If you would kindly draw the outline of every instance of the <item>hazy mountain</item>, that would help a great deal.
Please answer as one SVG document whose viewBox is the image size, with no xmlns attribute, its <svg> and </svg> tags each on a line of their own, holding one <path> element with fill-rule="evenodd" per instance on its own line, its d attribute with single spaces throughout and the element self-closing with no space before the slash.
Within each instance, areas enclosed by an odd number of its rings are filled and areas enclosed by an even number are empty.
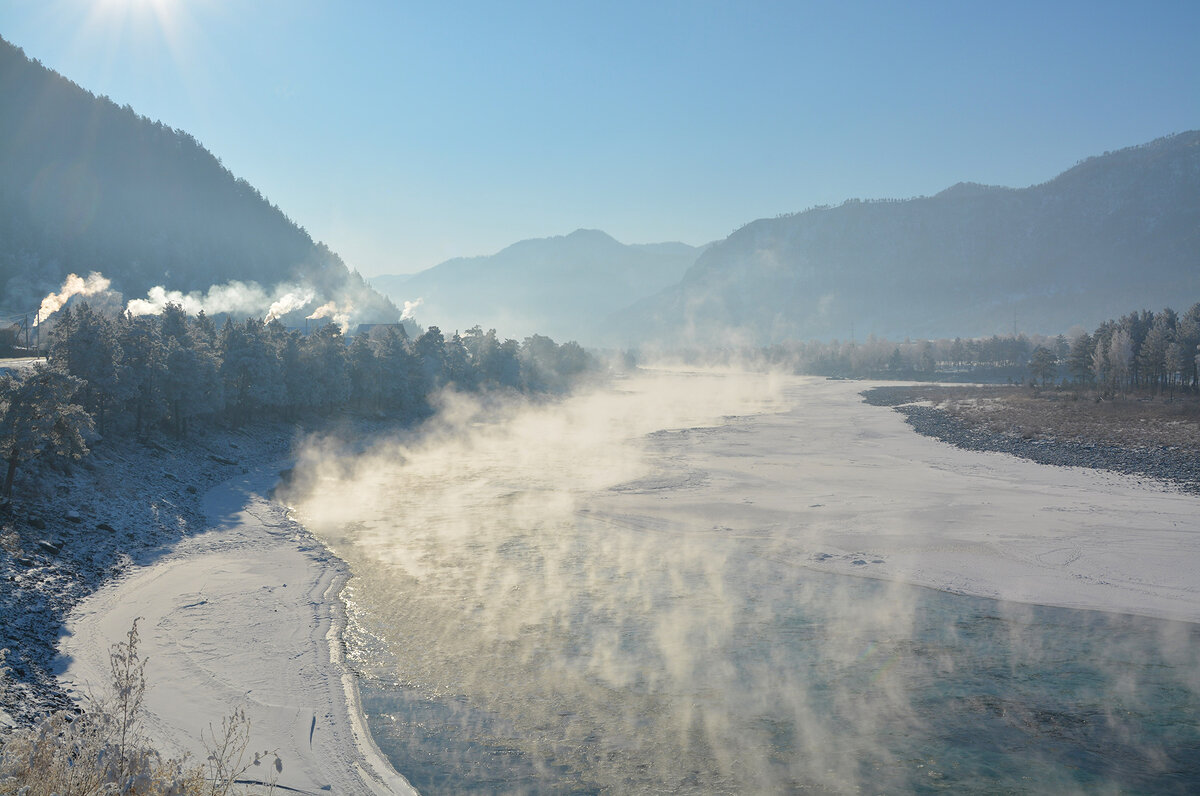
<svg viewBox="0 0 1200 796">
<path fill-rule="evenodd" d="M 24 55 L 20 49 L 0 39 L 0 307 L 13 312 L 33 308 L 70 273 L 102 272 L 127 299 L 143 297 L 154 285 L 186 293 L 233 281 L 256 282 L 266 289 L 283 283 L 299 283 L 314 290 L 314 301 L 335 300 L 343 309 L 352 304 L 355 320 L 393 321 L 399 313 L 392 304 L 366 286 L 331 250 L 314 240 L 244 180 L 236 178 L 192 136 L 94 95 Z"/>
<path fill-rule="evenodd" d="M 1188 132 L 1086 160 L 1046 183 L 1021 190 L 960 183 L 934 196 L 898 201 L 858 201 L 750 223 L 704 252 L 680 283 L 615 316 L 611 325 L 623 341 L 711 344 L 735 340 L 759 344 L 788 339 L 863 338 L 871 333 L 892 337 L 981 336 L 1013 330 L 1056 333 L 1078 324 L 1088 327 L 1138 308 L 1185 307 L 1200 299 L 1200 132 Z"/>
<path fill-rule="evenodd" d="M 371 278 L 371 284 L 398 302 L 422 300 L 414 316 L 424 324 L 435 324 L 448 332 L 480 324 L 484 329 L 495 328 L 501 336 L 519 338 L 538 332 L 561 341 L 573 339 L 586 343 L 597 341 L 603 330 L 600 322 L 617 310 L 677 282 L 703 249 L 677 243 L 626 245 L 597 230 L 578 230 L 568 235 L 522 241 L 489 256 L 453 259 L 411 276 L 384 276 Z"/>
</svg>

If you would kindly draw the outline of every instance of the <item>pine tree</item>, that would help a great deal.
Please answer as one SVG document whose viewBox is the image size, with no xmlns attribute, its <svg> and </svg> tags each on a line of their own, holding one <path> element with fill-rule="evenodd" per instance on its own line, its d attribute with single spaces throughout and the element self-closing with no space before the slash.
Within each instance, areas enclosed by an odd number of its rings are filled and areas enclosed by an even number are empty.
<svg viewBox="0 0 1200 796">
<path fill-rule="evenodd" d="M 72 399 L 83 384 L 81 380 L 55 369 L 38 364 L 27 377 L 19 380 L 7 375 L 0 378 L 0 451 L 8 464 L 2 492 L 5 498 L 11 497 L 13 482 L 19 466 L 44 456 L 59 456 L 77 459 L 89 452 L 83 436 L 93 428 L 92 417 Z"/>
<path fill-rule="evenodd" d="M 1058 358 L 1054 352 L 1043 346 L 1037 346 L 1033 352 L 1029 364 L 1030 370 L 1035 380 L 1040 379 L 1044 387 L 1055 378 L 1057 368 Z"/>
<path fill-rule="evenodd" d="M 122 317 L 117 320 L 118 340 L 122 353 L 121 367 L 118 380 L 123 397 L 132 405 L 135 424 L 135 433 L 140 437 L 146 433 L 147 428 L 159 422 L 164 414 L 162 382 L 165 377 L 165 351 L 160 333 L 162 318 L 153 316 Z"/>
<path fill-rule="evenodd" d="M 306 340 L 305 367 L 308 375 L 313 405 L 325 411 L 331 411 L 343 406 L 349 397 L 345 340 L 339 326 L 335 323 L 330 323 L 313 331 Z"/>
<path fill-rule="evenodd" d="M 1092 382 L 1095 376 L 1094 361 L 1094 344 L 1090 335 L 1085 332 L 1077 336 L 1071 343 L 1067 359 L 1068 370 L 1074 382 L 1079 385 L 1084 385 Z"/>
<path fill-rule="evenodd" d="M 61 316 L 50 334 L 49 355 L 55 366 L 85 382 L 81 392 L 82 404 L 95 418 L 101 435 L 106 433 L 108 412 L 122 397 L 119 377 L 122 359 L 122 354 L 113 320 L 99 312 L 92 310 L 87 302 L 80 302 L 68 315 L 66 309 L 60 311 Z"/>
</svg>

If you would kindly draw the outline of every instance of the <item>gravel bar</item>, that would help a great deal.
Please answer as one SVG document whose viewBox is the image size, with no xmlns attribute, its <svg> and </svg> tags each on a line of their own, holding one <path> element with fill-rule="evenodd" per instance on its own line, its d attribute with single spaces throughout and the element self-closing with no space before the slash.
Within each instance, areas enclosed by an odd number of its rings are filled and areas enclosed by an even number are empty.
<svg viewBox="0 0 1200 796">
<path fill-rule="evenodd" d="M 1200 457 L 1193 450 L 1168 446 L 1132 446 L 1072 439 L 1038 438 L 1030 439 L 1020 435 L 984 430 L 963 422 L 937 407 L 914 403 L 914 392 L 909 386 L 873 388 L 862 393 L 866 403 L 877 406 L 889 406 L 904 415 L 908 423 L 919 433 L 967 450 L 1007 453 L 1042 464 L 1100 469 L 1159 480 L 1186 492 L 1200 494 Z"/>
</svg>

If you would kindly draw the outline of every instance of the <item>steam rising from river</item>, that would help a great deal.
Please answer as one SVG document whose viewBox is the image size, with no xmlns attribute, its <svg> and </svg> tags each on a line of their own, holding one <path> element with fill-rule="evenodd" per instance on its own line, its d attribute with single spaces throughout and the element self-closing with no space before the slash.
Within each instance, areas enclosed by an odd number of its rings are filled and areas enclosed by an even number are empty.
<svg viewBox="0 0 1200 796">
<path fill-rule="evenodd" d="M 473 744 L 568 773 L 565 779 L 587 789 L 677 792 L 776 792 L 812 786 L 831 791 L 909 789 L 936 774 L 937 729 L 913 691 L 959 673 L 963 658 L 950 650 L 972 626 L 937 620 L 931 634 L 921 590 L 883 582 L 815 574 L 804 567 L 823 539 L 759 505 L 760 525 L 727 523 L 740 506 L 703 502 L 710 486 L 738 493 L 730 471 L 704 468 L 689 452 L 702 437 L 731 457 L 754 455 L 740 448 L 745 416 L 783 410 L 781 382 L 770 375 L 648 374 L 554 405 L 484 405 L 449 395 L 433 429 L 353 448 L 336 439 L 312 440 L 298 463 L 290 498 L 303 520 L 351 565 L 352 650 L 367 673 L 399 683 L 413 699 L 438 704 L 436 717 Z M 1001 631 L 979 643 L 999 645 L 990 666 L 1012 667 L 1014 678 L 1030 663 L 1052 655 L 1019 629 L 1039 623 L 1021 613 L 993 618 L 981 607 L 983 625 Z M 1032 709 L 1019 693 L 948 695 L 947 716 L 961 712 L 976 723 Z M 1189 679 L 1180 686 L 1193 702 L 1199 689 L 1194 633 L 1184 628 L 1162 644 Z M 1141 649 L 1109 632 L 1112 659 L 1098 665 L 1119 672 Z M 1112 680 L 1135 702 L 1144 697 L 1133 674 Z M 1043 753 L 1024 749 L 1026 766 Z M 1039 783 L 1069 789 L 1073 782 Z"/>
</svg>

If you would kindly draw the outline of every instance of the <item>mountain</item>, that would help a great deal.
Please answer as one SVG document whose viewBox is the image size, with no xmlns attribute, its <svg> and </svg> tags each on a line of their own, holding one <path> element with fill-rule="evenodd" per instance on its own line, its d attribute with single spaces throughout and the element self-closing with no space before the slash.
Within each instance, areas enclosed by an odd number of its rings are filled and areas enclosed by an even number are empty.
<svg viewBox="0 0 1200 796">
<path fill-rule="evenodd" d="M 394 321 L 399 314 L 395 306 L 371 289 L 328 248 L 317 242 L 244 180 L 236 178 L 192 136 L 136 114 L 129 106 L 119 107 L 105 97 L 97 97 L 24 55 L 23 51 L 0 38 L 0 307 L 13 312 L 32 309 L 70 273 L 100 272 L 128 299 L 143 297 L 153 286 L 188 293 L 231 282 L 257 282 L 268 298 L 277 298 L 284 292 L 280 285 L 296 285 L 314 296 L 307 306 L 330 300 L 362 321 Z"/>
<path fill-rule="evenodd" d="M 677 243 L 630 245 L 620 243 L 602 231 L 581 229 L 567 235 L 521 241 L 489 256 L 453 259 L 411 276 L 387 276 L 371 278 L 371 284 L 398 302 L 422 300 L 414 315 L 423 323 L 437 325 L 448 333 L 480 324 L 485 330 L 494 327 L 502 337 L 522 338 L 537 332 L 561 341 L 572 339 L 589 344 L 604 336 L 602 321 L 617 310 L 677 282 L 703 249 Z"/>
<path fill-rule="evenodd" d="M 1186 307 L 1200 300 L 1200 132 L 1192 131 L 1087 159 L 1046 183 L 1022 189 L 960 183 L 936 195 L 900 201 L 849 201 L 837 207 L 819 207 L 792 216 L 754 221 L 705 250 L 681 282 L 614 315 L 609 324 L 623 343 L 655 341 L 670 345 L 765 344 L 786 339 L 846 339 L 874 334 L 894 338 L 981 336 L 1013 331 L 1059 333 L 1077 324 L 1088 327 L 1138 308 Z"/>
</svg>

